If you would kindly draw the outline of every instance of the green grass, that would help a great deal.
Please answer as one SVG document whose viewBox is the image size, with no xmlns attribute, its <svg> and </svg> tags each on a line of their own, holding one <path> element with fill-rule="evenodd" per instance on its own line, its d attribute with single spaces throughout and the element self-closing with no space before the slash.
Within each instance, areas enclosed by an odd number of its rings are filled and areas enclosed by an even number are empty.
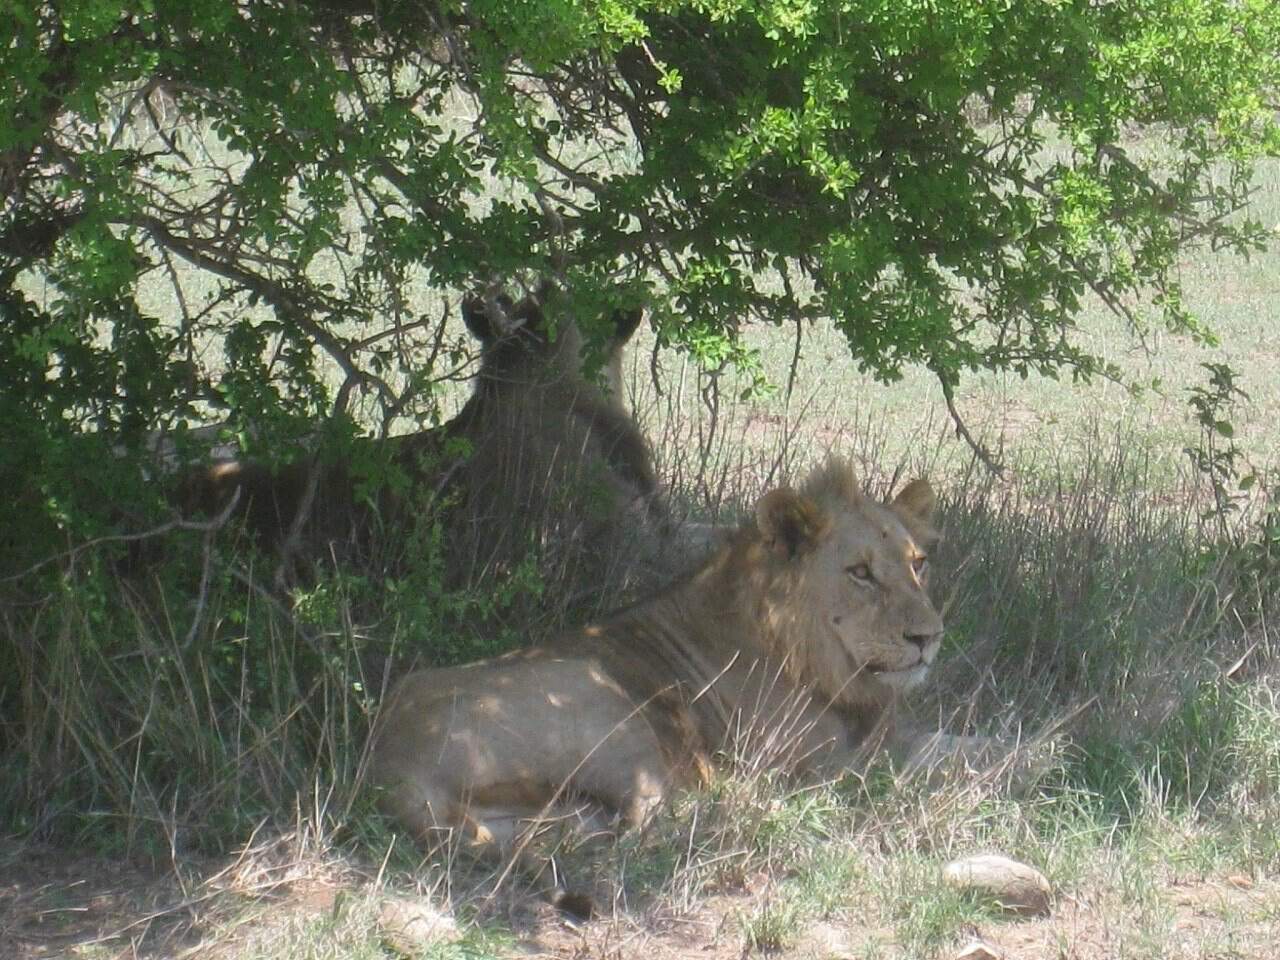
<svg viewBox="0 0 1280 960">
<path fill-rule="evenodd" d="M 1081 899 L 1113 925 L 1112 941 L 1076 946 L 1083 957 L 1167 956 L 1172 919 L 1186 917 L 1173 893 L 1230 875 L 1267 877 L 1280 869 L 1280 695 L 1272 620 L 1277 594 L 1252 592 L 1254 567 L 1235 563 L 1232 544 L 1206 538 L 1197 513 L 1150 502 L 1152 462 L 1120 439 L 1073 462 L 1069 476 L 1001 480 L 973 471 L 946 492 L 942 510 L 949 542 L 936 564 L 951 631 L 945 668 L 915 712 L 955 732 L 1032 733 L 1062 717 L 1060 760 L 1031 785 L 981 777 L 933 785 L 898 783 L 889 769 L 818 788 L 771 777 L 726 777 L 708 792 L 684 797 L 647 830 L 618 844 L 563 851 L 559 869 L 603 883 L 621 912 L 599 924 L 637 924 L 654 911 L 690 917 L 711 909 L 731 918 L 724 934 L 749 952 L 805 952 L 814 925 L 845 931 L 852 956 L 947 957 L 975 928 L 997 937 L 1014 922 L 941 884 L 941 867 L 957 855 L 994 849 L 1042 868 L 1062 897 Z M 98 580 L 74 582 L 31 623 L 38 652 L 20 777 L 5 781 L 6 832 L 91 844 L 105 857 L 190 861 L 232 853 L 260 831 L 289 825 L 321 839 L 311 855 L 357 864 L 344 906 L 268 921 L 255 888 L 235 894 L 251 919 L 203 930 L 261 958 L 380 956 L 383 949 L 377 918 L 358 898 L 373 889 L 418 890 L 425 877 L 430 897 L 452 899 L 463 916 L 500 926 L 520 891 L 538 886 L 519 879 L 505 897 L 486 899 L 492 872 L 420 860 L 382 824 L 356 786 L 366 731 L 384 674 L 367 655 L 405 642 L 393 620 L 374 645 L 375 628 L 352 620 L 351 595 L 341 581 L 321 586 L 292 615 L 230 578 L 215 577 L 199 613 L 175 584 L 159 608 L 122 601 Z M 426 956 L 509 956 L 510 942 L 474 935 L 460 943 L 432 946 Z M 1203 948 L 1247 936 L 1246 915 L 1223 909 Z"/>
<path fill-rule="evenodd" d="M 946 667 L 915 712 L 953 732 L 1033 733 L 1065 714 L 1058 762 L 1033 782 L 962 778 L 934 785 L 897 781 L 889 769 L 818 788 L 767 776 L 722 778 L 710 791 L 681 797 L 651 828 L 622 842 L 561 851 L 558 869 L 602 883 L 621 911 L 604 924 L 640 923 L 651 914 L 721 911 L 742 950 L 803 953 L 815 924 L 845 931 L 854 956 L 947 957 L 976 927 L 996 936 L 1014 922 L 941 884 L 941 866 L 963 854 L 994 849 L 1041 868 L 1059 891 L 1114 919 L 1115 939 L 1080 956 L 1162 956 L 1178 906 L 1172 892 L 1229 875 L 1266 876 L 1280 870 L 1280 713 L 1272 620 L 1277 594 L 1250 592 L 1256 567 L 1235 563 L 1232 544 L 1206 539 L 1196 514 L 1148 502 L 1151 462 L 1118 441 L 1082 460 L 1056 485 L 1041 475 L 1010 481 L 975 472 L 947 492 L 942 508 L 949 544 L 936 564 L 951 631 Z M 392 620 L 382 635 L 352 619 L 351 595 L 340 581 L 314 592 L 292 615 L 230 578 L 215 577 L 199 611 L 174 584 L 159 607 L 124 602 L 98 579 L 75 583 L 30 622 L 37 644 L 21 776 L 6 781 L 3 809 L 9 832 L 92 844 L 100 854 L 165 863 L 232 854 L 261 830 L 288 827 L 318 838 L 309 855 L 357 865 L 342 882 L 353 891 L 423 889 L 486 925 L 501 921 L 519 893 L 539 885 L 519 878 L 502 898 L 487 899 L 493 872 L 439 861 L 425 864 L 377 818 L 356 786 L 366 731 L 384 674 L 367 656 L 405 641 Z M 299 915 L 263 934 L 261 914 L 225 933 L 251 956 L 375 956 L 382 949 L 376 916 L 351 906 Z M 508 955 L 509 943 L 484 938 L 430 948 L 446 957 Z M 263 894 L 252 887 L 236 895 L 252 912 Z M 1205 944 L 1228 936 L 1214 927 Z"/>
</svg>

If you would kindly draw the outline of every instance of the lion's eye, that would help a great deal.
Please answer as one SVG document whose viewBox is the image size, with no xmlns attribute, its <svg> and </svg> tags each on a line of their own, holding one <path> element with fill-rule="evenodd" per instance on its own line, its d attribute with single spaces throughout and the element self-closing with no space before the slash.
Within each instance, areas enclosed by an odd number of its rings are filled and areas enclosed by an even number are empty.
<svg viewBox="0 0 1280 960">
<path fill-rule="evenodd" d="M 869 584 L 875 581 L 871 570 L 868 564 L 864 563 L 860 563 L 846 567 L 846 573 L 853 579 L 860 583 Z"/>
<path fill-rule="evenodd" d="M 928 557 L 924 555 L 913 557 L 910 563 L 915 574 L 920 575 L 924 572 L 927 567 L 928 561 Z"/>
</svg>

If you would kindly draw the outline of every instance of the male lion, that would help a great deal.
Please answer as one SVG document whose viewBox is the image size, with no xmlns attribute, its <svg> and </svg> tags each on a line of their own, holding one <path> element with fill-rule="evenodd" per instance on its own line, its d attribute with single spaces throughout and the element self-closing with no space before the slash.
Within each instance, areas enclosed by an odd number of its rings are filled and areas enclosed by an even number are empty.
<svg viewBox="0 0 1280 960">
<path fill-rule="evenodd" d="M 801 773 L 835 774 L 856 767 L 893 733 L 893 707 L 897 694 L 922 682 L 939 649 L 944 623 L 926 593 L 927 555 L 939 537 L 929 522 L 936 499 L 927 481 L 913 481 L 888 505 L 859 494 L 849 465 L 833 459 L 810 476 L 799 491 L 777 488 L 760 499 L 754 518 L 693 575 L 650 598 L 541 646 L 473 664 L 411 673 L 393 689 L 374 732 L 371 773 L 386 809 L 420 840 L 440 829 L 457 828 L 474 843 L 507 845 L 525 821 L 570 798 L 601 805 L 628 825 L 639 823 L 674 786 L 697 784 L 719 751 L 753 752 L 757 762 Z"/>
</svg>

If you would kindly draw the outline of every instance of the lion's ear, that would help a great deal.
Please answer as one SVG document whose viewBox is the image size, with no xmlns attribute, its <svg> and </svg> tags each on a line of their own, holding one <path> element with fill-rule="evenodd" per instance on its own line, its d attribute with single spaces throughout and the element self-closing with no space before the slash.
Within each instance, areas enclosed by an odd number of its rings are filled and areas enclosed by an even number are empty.
<svg viewBox="0 0 1280 960">
<path fill-rule="evenodd" d="M 548 324 L 542 303 L 530 297 L 526 297 L 516 304 L 514 311 L 514 317 L 517 322 L 513 325 L 513 329 L 523 330 L 526 334 L 534 334 L 543 339 L 546 338 Z"/>
<path fill-rule="evenodd" d="M 462 299 L 461 311 L 464 322 L 469 332 L 478 339 L 484 342 L 493 338 L 493 328 L 483 298 L 476 295 L 468 295 Z"/>
<path fill-rule="evenodd" d="M 782 550 L 789 556 L 795 556 L 813 547 L 826 533 L 830 523 L 829 518 L 812 499 L 798 494 L 792 489 L 784 487 L 769 492 L 762 497 L 756 508 L 756 522 L 764 541 Z"/>
<path fill-rule="evenodd" d="M 628 342 L 640 325 L 643 315 L 641 307 L 627 310 L 613 310 L 612 319 L 614 327 L 614 340 L 616 344 L 621 345 Z"/>
<path fill-rule="evenodd" d="M 463 298 L 461 309 L 464 322 L 469 332 L 487 346 L 510 333 L 512 325 L 511 312 L 515 304 L 508 295 L 501 294 L 488 301 L 482 295 L 472 294 Z"/>
<path fill-rule="evenodd" d="M 928 522 L 931 518 L 937 502 L 935 492 L 928 481 L 922 478 L 911 481 L 898 495 L 893 502 L 893 506 L 906 516 L 921 521 Z"/>
</svg>

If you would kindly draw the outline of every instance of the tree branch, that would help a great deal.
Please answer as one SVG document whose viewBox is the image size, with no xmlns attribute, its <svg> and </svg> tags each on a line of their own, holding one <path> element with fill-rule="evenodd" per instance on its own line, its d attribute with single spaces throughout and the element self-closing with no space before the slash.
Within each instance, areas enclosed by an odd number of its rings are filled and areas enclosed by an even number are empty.
<svg viewBox="0 0 1280 960">
<path fill-rule="evenodd" d="M 1005 469 L 1003 464 L 997 460 L 983 444 L 974 437 L 965 424 L 955 403 L 953 387 L 948 377 L 940 370 L 932 368 L 941 386 L 947 409 L 953 421 L 957 437 L 963 439 L 980 461 L 997 476 L 1002 476 Z"/>
<path fill-rule="evenodd" d="M 279 284 L 226 261 L 203 252 L 174 234 L 161 222 L 152 216 L 133 217 L 128 223 L 145 229 L 156 242 L 194 265 L 235 282 L 272 305 L 285 320 L 296 325 L 326 351 L 342 370 L 345 376 L 357 378 L 360 382 L 373 386 L 392 403 L 398 400 L 396 392 L 385 380 L 359 368 L 355 363 L 340 340 L 307 315 L 309 311 Z"/>
</svg>

